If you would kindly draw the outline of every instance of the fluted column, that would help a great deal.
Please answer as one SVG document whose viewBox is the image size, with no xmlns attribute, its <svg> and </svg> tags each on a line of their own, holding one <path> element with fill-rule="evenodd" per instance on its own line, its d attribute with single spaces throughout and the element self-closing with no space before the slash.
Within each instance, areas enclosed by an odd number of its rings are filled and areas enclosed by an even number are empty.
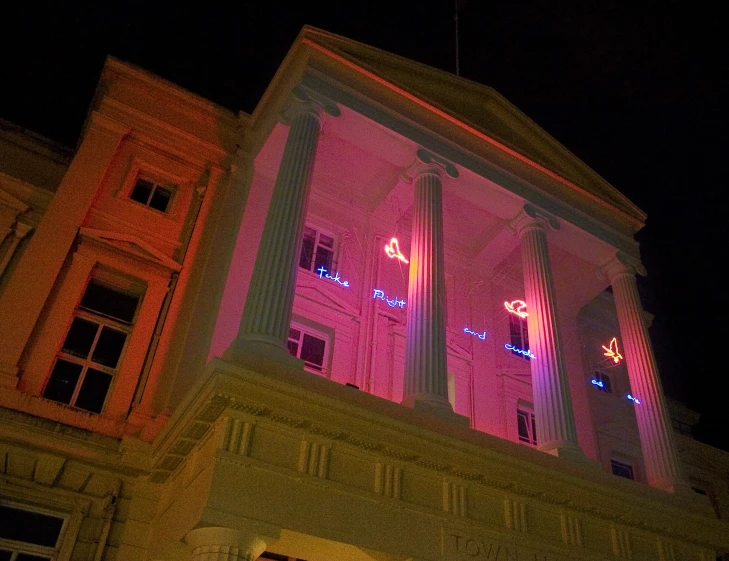
<svg viewBox="0 0 729 561">
<path fill-rule="evenodd" d="M 442 178 L 443 172 L 454 178 L 458 176 L 456 167 L 422 149 L 417 152 L 418 160 L 412 171 L 414 186 L 414 210 L 411 240 L 409 280 L 408 292 L 404 396 L 403 403 L 414 408 L 429 407 L 452 410 L 448 399 L 446 341 L 445 336 L 445 282 L 442 201 Z"/>
<path fill-rule="evenodd" d="M 205 527 L 195 529 L 188 533 L 185 540 L 192 549 L 191 561 L 254 561 L 266 550 L 266 544 L 262 537 L 225 527 Z"/>
<path fill-rule="evenodd" d="M 286 347 L 294 297 L 299 251 L 305 218 L 312 174 L 320 132 L 325 114 L 336 116 L 340 112 L 334 103 L 314 99 L 303 88 L 294 88 L 295 103 L 289 108 L 286 118 L 290 123 L 290 128 L 268 211 L 237 338 L 223 355 L 230 360 L 239 360 L 252 350 L 267 353 L 272 351 L 283 359 L 289 358 Z"/>
<path fill-rule="evenodd" d="M 643 266 L 618 253 L 615 258 L 603 268 L 612 286 L 619 324 L 623 350 L 629 377 L 632 395 L 641 401 L 634 404 L 647 478 L 649 485 L 674 492 L 677 484 L 685 486 L 682 476 L 673 438 L 672 428 L 655 358 L 645 322 L 635 279 L 636 271 L 644 273 Z"/>
<path fill-rule="evenodd" d="M 559 228 L 559 224 L 555 218 L 527 204 L 522 213 L 511 223 L 520 237 L 525 295 L 528 314 L 527 320 L 530 351 L 536 358 L 530 359 L 538 448 L 555 455 L 583 455 L 577 443 L 577 434 L 564 362 L 560 334 L 557 321 L 556 301 L 545 227 Z"/>
</svg>

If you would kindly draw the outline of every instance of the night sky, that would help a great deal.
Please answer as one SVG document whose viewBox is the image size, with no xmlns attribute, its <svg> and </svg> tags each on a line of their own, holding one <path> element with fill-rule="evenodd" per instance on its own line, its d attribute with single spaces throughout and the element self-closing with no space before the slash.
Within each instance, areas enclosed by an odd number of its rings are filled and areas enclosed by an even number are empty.
<svg viewBox="0 0 729 561">
<path fill-rule="evenodd" d="M 720 118 L 720 102 L 728 94 L 726 19 L 689 1 L 556 1 L 548 2 L 468 0 L 460 8 L 461 75 L 494 88 L 648 213 L 648 225 L 638 236 L 648 277 L 639 282 L 645 309 L 656 315 L 651 332 L 666 392 L 703 414 L 695 436 L 729 451 L 729 424 L 726 419 L 724 346 L 729 339 L 727 324 L 721 317 L 728 310 L 724 269 L 727 256 L 727 182 L 721 159 L 727 152 L 726 121 Z M 343 1 L 333 6 L 314 2 L 271 2 L 198 3 L 191 7 L 178 3 L 126 2 L 52 3 L 15 2 L 2 10 L 4 33 L 0 39 L 0 117 L 74 147 L 107 53 L 137 65 L 228 108 L 251 112 L 303 25 L 309 24 L 447 71 L 455 72 L 453 1 Z"/>
</svg>

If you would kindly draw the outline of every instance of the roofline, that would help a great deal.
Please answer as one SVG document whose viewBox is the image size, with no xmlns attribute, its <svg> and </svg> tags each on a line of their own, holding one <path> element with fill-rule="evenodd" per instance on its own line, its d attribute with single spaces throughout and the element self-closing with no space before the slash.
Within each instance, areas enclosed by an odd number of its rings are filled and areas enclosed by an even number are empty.
<svg viewBox="0 0 729 561">
<path fill-rule="evenodd" d="M 499 150 L 515 158 L 552 179 L 557 181 L 570 188 L 594 202 L 614 212 L 629 221 L 640 229 L 646 226 L 644 222 L 587 191 L 567 179 L 518 152 L 463 121 L 458 119 L 449 113 L 427 102 L 404 89 L 395 85 L 362 66 L 306 37 L 302 37 L 301 42 L 315 50 L 341 63 L 372 80 L 444 119 L 493 146 Z"/>
</svg>

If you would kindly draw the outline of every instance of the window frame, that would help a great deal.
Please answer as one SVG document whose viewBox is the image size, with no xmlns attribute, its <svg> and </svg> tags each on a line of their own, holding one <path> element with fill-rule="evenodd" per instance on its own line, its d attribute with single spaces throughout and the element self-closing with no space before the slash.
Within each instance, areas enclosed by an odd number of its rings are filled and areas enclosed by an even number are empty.
<svg viewBox="0 0 729 561">
<path fill-rule="evenodd" d="M 182 209 L 182 204 L 187 198 L 187 192 L 193 189 L 190 179 L 170 172 L 166 169 L 158 167 L 147 161 L 135 156 L 130 159 L 129 168 L 118 189 L 114 193 L 115 198 L 131 205 L 136 209 L 146 208 L 152 212 L 155 217 L 176 221 L 180 218 L 179 214 Z M 168 204 L 166 211 L 162 212 L 132 199 L 131 195 L 137 182 L 140 178 L 173 190 L 172 195 Z"/>
<path fill-rule="evenodd" d="M 71 516 L 69 513 L 61 513 L 56 511 L 19 502 L 0 498 L 0 505 L 15 509 L 54 517 L 63 520 L 55 545 L 52 547 L 39 545 L 28 542 L 18 541 L 0 537 L 0 550 L 11 551 L 11 561 L 15 560 L 18 554 L 23 553 L 34 555 L 47 557 L 51 561 L 57 561 L 63 548 L 64 542 L 69 531 Z"/>
<path fill-rule="evenodd" d="M 331 263 L 328 272 L 332 273 L 336 271 L 337 265 L 339 241 L 338 236 L 334 235 L 330 229 L 320 227 L 314 223 L 306 222 L 302 231 L 301 241 L 299 252 L 297 267 L 313 274 L 318 274 L 316 269 L 318 249 L 320 245 L 320 240 L 322 235 L 326 236 L 332 239 L 332 247 L 322 246 L 326 249 L 331 249 Z M 304 251 L 304 241 L 307 228 L 315 231 L 313 252 L 311 258 L 311 264 L 309 268 L 301 266 L 302 255 Z"/>
<path fill-rule="evenodd" d="M 148 174 L 142 173 L 138 173 L 131 185 L 128 196 L 130 201 L 136 204 L 141 205 L 153 211 L 165 215 L 169 214 L 177 194 L 179 187 L 177 184 L 169 181 L 161 181 Z M 151 184 L 152 186 L 146 202 L 139 201 L 133 198 L 133 194 L 137 186 L 140 181 L 144 181 Z M 164 210 L 157 209 L 150 204 L 155 193 L 159 189 L 164 190 L 169 192 L 169 198 Z"/>
<path fill-rule="evenodd" d="M 517 419 L 517 437 L 519 442 L 533 447 L 537 447 L 536 422 L 534 411 L 523 405 L 519 404 L 516 409 Z M 520 425 L 519 421 L 521 417 L 526 419 L 527 435 L 523 437 L 520 431 Z"/>
<path fill-rule="evenodd" d="M 120 278 L 107 271 L 97 269 L 91 273 L 84 286 L 69 323 L 60 342 L 60 346 L 54 357 L 40 395 L 44 398 L 72 409 L 95 415 L 103 415 L 109 399 L 112 394 L 124 361 L 124 357 L 129 346 L 134 328 L 142 307 L 146 290 L 138 279 L 131 280 L 123 286 Z M 108 316 L 100 312 L 95 312 L 83 307 L 81 303 L 92 282 L 120 293 L 137 296 L 137 304 L 132 318 L 129 323 Z M 76 382 L 74 390 L 68 403 L 45 397 L 45 391 L 52 380 L 54 371 L 59 359 L 71 363 L 79 365 L 83 368 Z M 76 406 L 77 399 L 90 368 L 97 370 L 110 375 L 111 379 L 99 411 L 98 412 Z M 63 350 L 66 339 L 76 317 L 97 324 L 97 330 L 86 358 L 77 357 Z M 114 330 L 125 332 L 126 336 L 115 367 L 111 368 L 92 360 L 96 345 L 105 325 Z"/>
<path fill-rule="evenodd" d="M 320 370 L 304 361 L 304 369 L 315 374 L 329 378 L 331 374 L 331 365 L 333 346 L 333 330 L 317 324 L 305 318 L 293 318 L 289 327 L 289 337 L 287 337 L 287 349 L 288 343 L 291 339 L 290 332 L 293 328 L 301 333 L 298 343 L 297 354 L 293 356 L 302 360 L 300 356 L 304 335 L 308 335 L 317 339 L 324 341 L 324 347 L 322 365 Z"/>
<path fill-rule="evenodd" d="M 636 479 L 636 472 L 634 464 L 630 463 L 626 460 L 619 460 L 611 457 L 610 462 L 611 473 L 617 477 L 628 479 L 635 481 Z M 623 475 L 616 473 L 616 469 L 627 469 L 630 473 L 630 478 Z"/>
<path fill-rule="evenodd" d="M 525 351 L 529 351 L 529 345 L 528 324 L 526 318 L 522 318 L 509 312 L 509 337 L 512 346 Z M 509 351 L 514 355 L 526 360 L 532 360 L 529 356 L 514 350 Z M 517 343 L 514 337 L 517 325 L 519 330 L 519 338 Z"/>
</svg>

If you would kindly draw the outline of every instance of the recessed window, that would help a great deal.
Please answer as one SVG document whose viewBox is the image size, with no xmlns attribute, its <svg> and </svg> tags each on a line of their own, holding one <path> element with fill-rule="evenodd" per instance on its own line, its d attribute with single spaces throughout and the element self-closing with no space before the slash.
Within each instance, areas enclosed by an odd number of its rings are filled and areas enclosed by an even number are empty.
<svg viewBox="0 0 729 561">
<path fill-rule="evenodd" d="M 50 561 L 54 559 L 58 548 L 65 521 L 63 517 L 6 504 L 0 504 L 0 561 Z"/>
<path fill-rule="evenodd" d="M 513 314 L 509 314 L 510 328 L 510 337 L 512 347 L 525 351 L 529 351 L 529 344 L 527 324 L 526 318 L 521 318 Z M 513 349 L 511 354 L 530 360 L 530 357 Z"/>
<path fill-rule="evenodd" d="M 43 393 L 43 397 L 94 413 L 101 412 L 115 373 L 118 369 L 123 351 L 132 328 L 132 324 L 140 299 L 140 295 L 129 294 L 92 279 L 89 283 L 74 316 Z"/>
<path fill-rule="evenodd" d="M 610 377 L 606 374 L 602 372 L 596 371 L 593 375 L 593 379 L 598 381 L 602 383 L 602 385 L 594 384 L 599 390 L 603 392 L 612 394 L 612 389 Z"/>
<path fill-rule="evenodd" d="M 517 409 L 517 424 L 519 441 L 535 446 L 537 445 L 536 434 L 536 425 L 535 416 L 533 412 L 522 409 Z"/>
<path fill-rule="evenodd" d="M 323 266 L 327 271 L 332 271 L 332 264 L 334 259 L 335 239 L 331 236 L 309 226 L 305 226 L 304 230 L 299 263 L 299 267 L 315 272 Z"/>
<path fill-rule="evenodd" d="M 161 212 L 166 212 L 173 195 L 174 189 L 144 178 L 138 178 L 135 183 L 130 196 L 131 199 L 144 205 Z"/>
<path fill-rule="evenodd" d="M 306 369 L 318 372 L 323 372 L 325 365 L 325 361 L 327 346 L 327 340 L 321 336 L 305 331 L 298 327 L 291 327 L 289 331 L 288 348 L 291 355 L 304 360 Z"/>
<path fill-rule="evenodd" d="M 629 464 L 615 460 L 611 460 L 611 469 L 613 474 L 621 477 L 633 480 L 634 478 L 634 474 L 633 467 Z"/>
</svg>

